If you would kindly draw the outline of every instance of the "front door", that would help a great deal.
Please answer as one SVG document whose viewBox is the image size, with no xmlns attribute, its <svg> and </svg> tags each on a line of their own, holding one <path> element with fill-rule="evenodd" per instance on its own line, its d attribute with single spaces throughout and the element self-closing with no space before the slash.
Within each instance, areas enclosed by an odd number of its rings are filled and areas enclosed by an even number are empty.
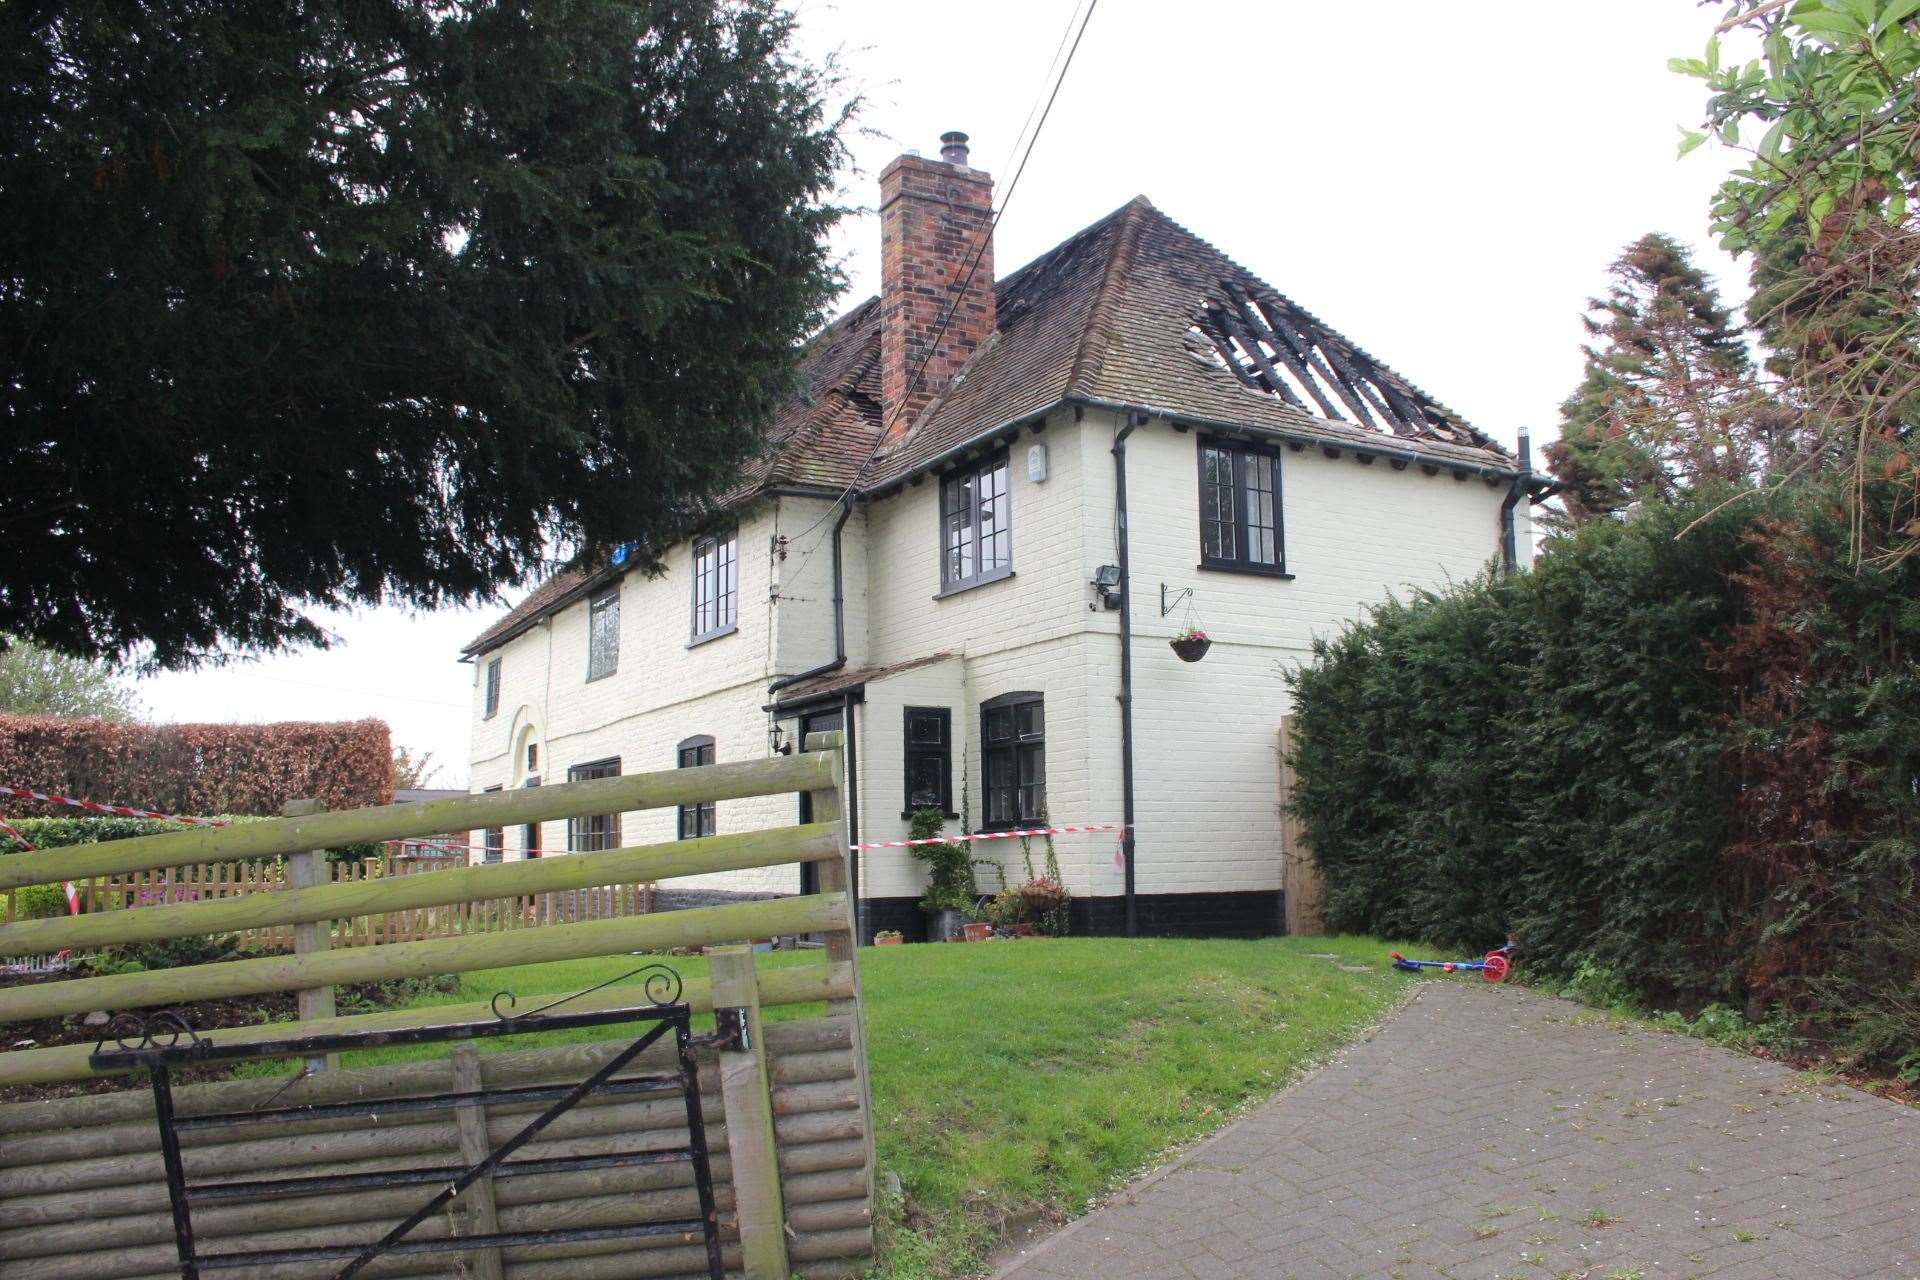
<svg viewBox="0 0 1920 1280">
<path fill-rule="evenodd" d="M 844 731 L 844 716 L 841 708 L 805 714 L 799 718 L 799 746 L 803 751 L 809 734 L 824 732 Z M 800 864 L 800 894 L 818 893 L 817 863 L 806 862 Z M 803 824 L 813 822 L 811 793 L 802 792 L 799 796 L 799 821 Z"/>
</svg>

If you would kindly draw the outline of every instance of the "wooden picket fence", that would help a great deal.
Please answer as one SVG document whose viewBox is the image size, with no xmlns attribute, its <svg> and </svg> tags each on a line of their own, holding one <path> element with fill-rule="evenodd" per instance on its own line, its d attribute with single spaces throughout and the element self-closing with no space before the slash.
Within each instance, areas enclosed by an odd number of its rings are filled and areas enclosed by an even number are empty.
<svg viewBox="0 0 1920 1280">
<path fill-rule="evenodd" d="M 353 916 L 331 921 L 331 943 L 338 948 L 454 937 L 550 924 L 639 916 L 652 911 L 654 885 L 645 883 L 604 885 Z M 287 864 L 279 860 L 226 863 L 210 862 L 89 879 L 75 884 L 83 914 L 222 900 L 285 890 L 290 886 Z M 365 883 L 465 868 L 462 858 L 387 857 L 326 863 L 327 884 Z M 251 951 L 287 951 L 295 946 L 294 926 L 281 925 L 239 931 L 243 949 Z M 12 898 L 7 899 L 5 921 L 12 923 Z"/>
<path fill-rule="evenodd" d="M 502 1016 L 488 1003 L 338 1014 L 333 992 L 347 984 L 565 960 L 709 948 L 708 974 L 688 976 L 681 998 L 694 1014 L 724 1010 L 742 1033 L 698 1050 L 698 1102 L 713 1159 L 716 1217 L 727 1268 L 747 1280 L 843 1280 L 871 1267 L 874 1153 L 839 734 L 810 736 L 803 753 L 336 814 L 296 809 L 283 819 L 0 858 L 0 891 L 64 880 L 112 882 L 210 864 L 286 860 L 284 885 L 180 902 L 0 924 L 0 960 L 174 938 L 292 928 L 295 953 L 91 977 L 69 977 L 0 988 L 0 1025 L 101 1011 L 129 1012 L 280 991 L 297 995 L 298 1021 L 207 1029 L 195 1040 L 247 1056 L 285 1060 L 289 1037 L 418 1031 Z M 146 1088 L 0 1105 L 0 1275 L 7 1280 L 151 1280 L 180 1272 L 164 1174 L 170 1159 L 189 1175 L 339 1176 L 338 1194 L 215 1206 L 194 1214 L 195 1241 L 235 1257 L 306 1258 L 315 1245 L 365 1247 L 380 1240 L 398 1212 L 392 1189 L 358 1189 L 361 1176 L 394 1169 L 478 1168 L 475 1155 L 525 1123 L 525 1103 L 500 1116 L 476 1102 L 461 1123 L 427 1122 L 408 1104 L 486 1089 L 573 1085 L 612 1059 L 617 1043 L 547 1045 L 343 1070 L 328 1058 L 302 1074 L 175 1085 L 171 1105 L 178 1117 L 314 1106 L 313 1118 L 250 1136 L 181 1132 L 174 1155 L 163 1152 Z M 684 1233 L 695 1176 L 687 1163 L 606 1155 L 639 1141 L 678 1151 L 691 1141 L 685 1109 L 625 1092 L 568 1114 L 520 1150 L 523 1158 L 607 1158 L 604 1169 L 474 1180 L 416 1238 L 484 1237 L 489 1242 L 430 1260 L 383 1256 L 369 1274 L 551 1280 L 705 1275 L 704 1247 Z M 793 793 L 809 795 L 810 824 L 419 874 L 327 879 L 324 849 L 360 842 Z M 552 913 L 508 927 L 373 946 L 334 947 L 330 922 L 495 902 L 547 901 L 572 892 L 811 862 L 817 892 L 781 899 L 591 919 Z M 0 1088 L 93 1078 L 92 1041 L 41 1045 L 29 1039 L 0 1054 Z M 809 963 L 759 966 L 749 940 L 816 933 L 826 942 Z M 227 1271 L 254 1280 L 319 1280 L 339 1267 L 315 1258 Z M 567 1009 L 580 1012 L 629 1010 L 638 990 L 618 983 L 574 994 Z M 559 1221 L 582 1230 L 567 1241 L 522 1244 L 513 1231 Z M 400 1099 L 373 1127 L 331 1104 Z M 761 1010 L 777 1005 L 799 1015 L 761 1026 Z M 660 1072 L 658 1054 L 633 1060 L 625 1071 Z"/>
</svg>

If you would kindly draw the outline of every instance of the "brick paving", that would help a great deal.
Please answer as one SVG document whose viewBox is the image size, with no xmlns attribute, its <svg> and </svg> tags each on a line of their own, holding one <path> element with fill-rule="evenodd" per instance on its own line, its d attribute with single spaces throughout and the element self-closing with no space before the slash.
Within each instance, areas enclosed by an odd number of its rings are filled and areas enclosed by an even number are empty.
<svg viewBox="0 0 1920 1280">
<path fill-rule="evenodd" d="M 1910 1276 L 1920 1280 L 1920 1111 L 1684 1037 L 1622 1025 L 1582 1007 L 1520 989 L 1453 980 L 1424 983 L 1405 1010 L 1321 1071 L 1001 1269 L 1000 1280 L 1236 1280 L 1509 1280 L 1827 1280 Z"/>
</svg>

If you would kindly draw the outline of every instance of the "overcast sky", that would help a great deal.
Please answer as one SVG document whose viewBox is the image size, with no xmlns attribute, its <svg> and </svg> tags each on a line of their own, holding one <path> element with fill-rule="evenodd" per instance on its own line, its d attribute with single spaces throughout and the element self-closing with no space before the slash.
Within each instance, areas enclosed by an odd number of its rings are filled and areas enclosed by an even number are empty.
<svg viewBox="0 0 1920 1280">
<path fill-rule="evenodd" d="M 995 254 L 1003 275 L 1139 194 L 1508 445 L 1529 426 L 1539 447 L 1579 375 L 1580 311 L 1622 246 L 1654 229 L 1691 244 L 1733 301 L 1744 295 L 1744 276 L 1707 238 L 1707 200 L 1729 158 L 1709 148 L 1676 162 L 1677 127 L 1700 118 L 1702 86 L 1665 70 L 1670 55 L 1699 55 L 1718 12 L 1677 0 L 1614 0 L 1603 6 L 1389 0 L 1363 6 L 1284 0 L 1236 4 L 1100 0 L 1067 81 L 999 228 Z M 976 0 L 963 6 L 846 0 L 799 6 L 805 49 L 819 57 L 836 50 L 866 103 L 846 199 L 870 211 L 846 223 L 837 239 L 853 303 L 877 290 L 878 229 L 871 211 L 879 169 L 901 150 L 937 155 L 939 134 L 957 128 L 972 134 L 972 164 L 992 170 L 1002 199 L 1013 176 L 1012 151 L 1075 5 L 1074 0 Z M 463 785 L 472 666 L 457 663 L 457 650 L 501 609 L 411 616 L 397 609 L 325 619 L 340 638 L 334 648 L 141 681 L 138 691 L 155 720 L 387 719 L 396 739 L 446 764 L 438 785 Z"/>
</svg>

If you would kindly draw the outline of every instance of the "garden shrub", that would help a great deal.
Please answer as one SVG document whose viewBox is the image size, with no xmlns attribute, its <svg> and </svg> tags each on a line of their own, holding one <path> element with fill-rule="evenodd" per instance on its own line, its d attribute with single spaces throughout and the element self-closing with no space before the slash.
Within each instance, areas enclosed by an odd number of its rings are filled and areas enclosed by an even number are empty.
<svg viewBox="0 0 1920 1280">
<path fill-rule="evenodd" d="M 0 894 L 0 919 L 5 918 L 5 902 L 10 895 L 15 920 L 39 919 L 67 915 L 69 910 L 63 885 L 35 885 L 15 888 L 8 894 Z"/>
<path fill-rule="evenodd" d="M 1886 905 L 1914 902 L 1920 811 L 1920 558 L 1861 569 L 1848 560 L 1844 506 L 1811 484 L 1792 494 L 1735 504 L 1679 534 L 1713 505 L 1709 496 L 1684 509 L 1649 505 L 1627 520 L 1598 522 L 1554 544 L 1529 574 L 1489 576 L 1376 607 L 1287 675 L 1293 694 L 1293 804 L 1324 877 L 1326 919 L 1331 928 L 1426 938 L 1443 946 L 1482 950 L 1516 933 L 1526 962 L 1557 978 L 1603 974 L 1641 1002 L 1691 1011 L 1719 1000 L 1756 1018 L 1775 1008 L 1880 1062 L 1920 1039 L 1920 933 Z"/>
<path fill-rule="evenodd" d="M 191 829 L 189 824 L 113 816 L 11 818 L 8 822 L 38 848 L 48 849 L 110 841 Z M 331 860 L 356 860 L 379 857 L 382 851 L 380 843 L 363 842 L 328 850 Z M 262 817 L 245 815 L 209 815 L 232 824 L 243 824 L 268 820 Z M 0 840 L 0 855 L 20 851 L 11 841 Z"/>
</svg>

